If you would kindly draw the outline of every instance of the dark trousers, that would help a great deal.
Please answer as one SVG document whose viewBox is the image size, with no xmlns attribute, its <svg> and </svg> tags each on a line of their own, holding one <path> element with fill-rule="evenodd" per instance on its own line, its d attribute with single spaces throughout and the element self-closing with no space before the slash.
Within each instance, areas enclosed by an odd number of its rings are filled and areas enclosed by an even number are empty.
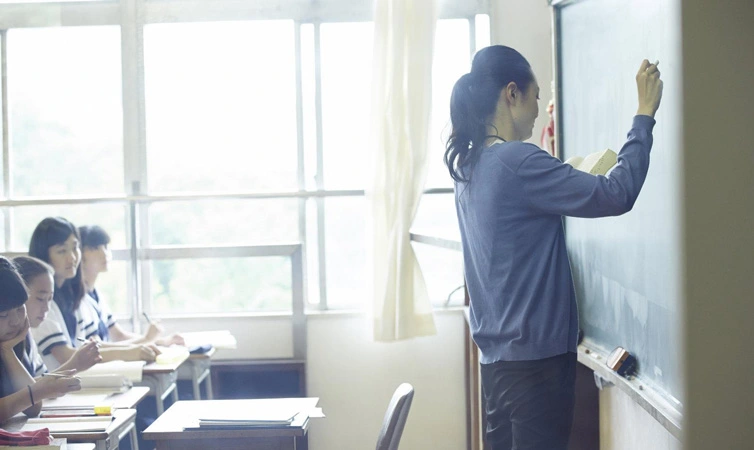
<svg viewBox="0 0 754 450">
<path fill-rule="evenodd" d="M 576 354 L 570 352 L 543 360 L 520 361 L 501 361 L 490 364 L 481 364 L 481 374 L 487 424 L 485 432 L 485 442 L 491 450 L 566 450 L 568 443 L 572 423 L 575 397 Z"/>
</svg>

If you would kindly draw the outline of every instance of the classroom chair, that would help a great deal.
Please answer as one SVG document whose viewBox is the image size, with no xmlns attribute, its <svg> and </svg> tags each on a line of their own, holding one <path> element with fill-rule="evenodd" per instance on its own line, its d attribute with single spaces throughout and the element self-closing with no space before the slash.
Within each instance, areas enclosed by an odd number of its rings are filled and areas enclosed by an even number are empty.
<svg viewBox="0 0 754 450">
<path fill-rule="evenodd" d="M 384 418 L 382 428 L 379 435 L 376 448 L 378 450 L 397 450 L 407 418 L 414 394 L 414 389 L 412 385 L 407 383 L 403 383 L 396 389 L 390 402 Z"/>
</svg>

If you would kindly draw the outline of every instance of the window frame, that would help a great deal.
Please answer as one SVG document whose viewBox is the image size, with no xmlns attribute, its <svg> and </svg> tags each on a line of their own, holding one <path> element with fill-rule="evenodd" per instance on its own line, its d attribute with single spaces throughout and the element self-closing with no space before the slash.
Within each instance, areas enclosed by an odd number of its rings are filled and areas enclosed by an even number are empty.
<svg viewBox="0 0 754 450">
<path fill-rule="evenodd" d="M 136 329 L 142 312 L 150 313 L 151 285 L 146 261 L 168 258 L 176 251 L 188 258 L 228 257 L 229 248 L 185 246 L 169 249 L 152 246 L 149 240 L 149 205 L 156 202 L 225 199 L 272 199 L 295 198 L 299 200 L 299 243 L 270 244 L 292 259 L 294 286 L 294 304 L 300 295 L 302 308 L 328 310 L 325 250 L 325 198 L 344 196 L 364 196 L 364 190 L 325 190 L 323 175 L 322 108 L 320 54 L 320 27 L 322 23 L 372 21 L 372 0 L 261 0 L 254 2 L 242 0 L 104 0 L 95 2 L 0 4 L 0 51 L 2 79 L 2 114 L 3 190 L 0 207 L 4 215 L 4 247 L 7 255 L 21 254 L 18 249 L 10 248 L 13 232 L 13 208 L 33 205 L 115 203 L 127 206 L 126 225 L 128 248 L 113 250 L 114 259 L 129 262 L 128 298 L 131 308 L 129 320 Z M 146 113 L 144 58 L 144 27 L 150 24 L 275 19 L 294 20 L 297 145 L 297 190 L 276 192 L 247 192 L 155 195 L 150 193 L 147 178 Z M 33 198 L 13 199 L 8 132 L 7 83 L 7 30 L 12 28 L 90 26 L 119 25 L 121 30 L 124 184 L 123 196 Z M 314 94 L 317 164 L 315 189 L 306 189 L 305 178 L 304 129 L 301 30 L 307 23 L 314 26 Z M 475 15 L 491 13 L 485 0 L 460 1 L 439 3 L 439 19 L 466 19 L 469 23 L 470 57 L 476 48 Z M 306 302 L 307 249 L 317 254 L 319 288 L 318 299 Z M 307 242 L 307 206 L 310 202 L 316 207 L 317 229 L 316 242 Z M 231 253 L 240 256 L 260 256 L 270 245 L 236 247 Z M 452 194 L 452 188 L 425 189 L 425 194 Z M 279 250 L 287 245 L 298 246 L 296 251 Z"/>
</svg>

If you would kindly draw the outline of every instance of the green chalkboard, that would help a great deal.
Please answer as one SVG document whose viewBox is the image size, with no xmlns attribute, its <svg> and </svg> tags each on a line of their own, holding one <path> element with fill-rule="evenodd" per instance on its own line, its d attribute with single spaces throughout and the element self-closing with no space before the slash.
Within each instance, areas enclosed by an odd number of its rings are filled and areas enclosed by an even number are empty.
<svg viewBox="0 0 754 450">
<path fill-rule="evenodd" d="M 558 88 L 558 129 L 563 159 L 609 148 L 619 151 L 625 140 L 637 107 L 635 75 L 643 58 L 658 60 L 665 86 L 662 104 L 657 115 L 649 173 L 642 191 L 632 211 L 620 217 L 593 219 L 565 218 L 566 235 L 579 305 L 580 324 L 587 342 L 609 351 L 620 345 L 638 357 L 638 376 L 677 405 L 682 395 L 680 330 L 681 230 L 680 162 L 683 157 L 681 138 L 681 85 L 680 0 L 584 0 L 554 3 L 556 44 L 556 84 Z"/>
</svg>

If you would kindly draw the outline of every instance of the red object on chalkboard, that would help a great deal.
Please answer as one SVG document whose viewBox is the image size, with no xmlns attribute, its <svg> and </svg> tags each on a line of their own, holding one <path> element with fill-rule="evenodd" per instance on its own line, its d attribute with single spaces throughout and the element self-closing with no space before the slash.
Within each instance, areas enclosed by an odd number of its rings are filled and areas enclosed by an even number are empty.
<svg viewBox="0 0 754 450">
<path fill-rule="evenodd" d="M 554 108 L 554 104 L 552 100 L 548 103 L 547 111 L 550 119 L 548 123 L 545 127 L 542 132 L 541 139 L 541 145 L 542 149 L 548 152 L 553 156 L 557 156 L 555 146 L 555 127 L 553 114 Z"/>
</svg>

